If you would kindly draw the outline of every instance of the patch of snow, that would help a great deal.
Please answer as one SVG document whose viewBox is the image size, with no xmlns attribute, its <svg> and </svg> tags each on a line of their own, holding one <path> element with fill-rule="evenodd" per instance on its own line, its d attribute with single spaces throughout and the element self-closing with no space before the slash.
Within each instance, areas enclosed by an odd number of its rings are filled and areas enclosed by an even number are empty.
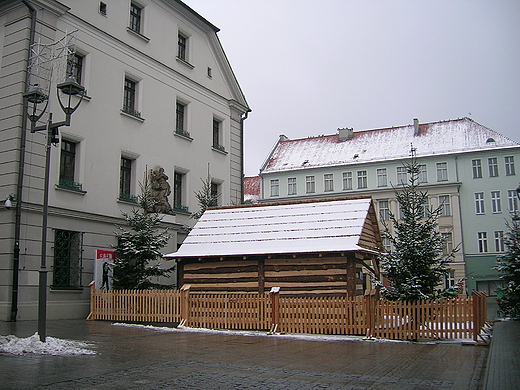
<svg viewBox="0 0 520 390">
<path fill-rule="evenodd" d="M 79 355 L 93 355 L 97 353 L 93 350 L 93 344 L 77 341 L 62 339 L 51 337 L 46 337 L 46 342 L 41 342 L 38 333 L 26 338 L 20 338 L 14 335 L 0 336 L 0 353 L 5 353 L 19 355 L 33 354 L 42 355 L 64 356 Z"/>
<path fill-rule="evenodd" d="M 384 339 L 368 338 L 364 336 L 340 335 L 299 334 L 270 333 L 263 331 L 222 330 L 220 329 L 195 328 L 180 326 L 176 328 L 137 324 L 113 323 L 112 326 L 133 327 L 147 329 L 159 332 L 184 333 L 197 333 L 240 336 L 253 337 L 271 337 L 292 339 L 308 341 L 334 342 L 343 341 L 374 342 L 397 343 L 418 343 L 415 341 L 398 340 Z M 474 342 L 472 339 L 451 339 L 449 340 L 429 340 L 421 341 L 421 344 L 454 343 Z"/>
</svg>

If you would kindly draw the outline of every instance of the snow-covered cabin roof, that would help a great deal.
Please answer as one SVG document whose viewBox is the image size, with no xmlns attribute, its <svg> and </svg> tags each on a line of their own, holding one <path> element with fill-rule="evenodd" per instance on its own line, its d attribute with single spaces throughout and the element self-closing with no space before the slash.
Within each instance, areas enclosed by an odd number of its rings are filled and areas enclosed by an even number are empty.
<svg viewBox="0 0 520 390">
<path fill-rule="evenodd" d="M 313 253 L 361 251 L 372 251 L 380 241 L 377 223 L 371 198 L 370 197 L 335 200 L 325 200 L 269 205 L 259 205 L 212 209 L 208 209 L 195 225 L 177 252 L 165 255 L 164 258 L 174 258 L 276 254 Z"/>
<path fill-rule="evenodd" d="M 261 169 L 261 173 L 269 173 L 315 167 L 325 167 L 404 158 L 409 156 L 411 144 L 415 148 L 417 157 L 458 152 L 462 152 L 516 146 L 520 144 L 468 118 L 420 124 L 416 129 L 414 124 L 410 125 L 388 128 L 359 131 L 354 131 L 351 138 L 341 140 L 338 134 L 291 140 L 282 135 Z"/>
</svg>

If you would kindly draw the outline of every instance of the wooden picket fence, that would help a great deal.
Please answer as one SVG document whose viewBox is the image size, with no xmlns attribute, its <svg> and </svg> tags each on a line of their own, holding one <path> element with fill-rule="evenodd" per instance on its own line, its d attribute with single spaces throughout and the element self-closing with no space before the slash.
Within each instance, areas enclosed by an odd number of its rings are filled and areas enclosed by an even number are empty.
<svg viewBox="0 0 520 390">
<path fill-rule="evenodd" d="M 332 296 L 283 296 L 277 291 L 269 294 L 243 293 L 213 293 L 191 292 L 189 285 L 177 290 L 97 290 L 91 284 L 91 311 L 88 320 L 101 320 L 143 322 L 170 322 L 192 327 L 222 329 L 267 330 L 271 332 L 352 335 L 363 335 L 368 337 L 409 340 L 428 339 L 472 339 L 476 342 L 486 341 L 482 334 L 486 324 L 486 294 L 476 292 L 470 297 L 450 300 L 403 302 L 381 300 L 376 290 L 371 291 L 360 297 Z"/>
</svg>

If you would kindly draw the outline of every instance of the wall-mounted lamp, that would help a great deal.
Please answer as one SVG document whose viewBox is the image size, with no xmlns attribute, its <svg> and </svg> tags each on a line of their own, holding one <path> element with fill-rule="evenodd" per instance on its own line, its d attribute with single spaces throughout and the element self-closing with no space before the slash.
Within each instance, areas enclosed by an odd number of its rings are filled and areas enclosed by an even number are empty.
<svg viewBox="0 0 520 390">
<path fill-rule="evenodd" d="M 6 209 L 10 209 L 13 205 L 14 198 L 13 195 L 9 195 L 6 199 L 4 203 L 4 205 Z"/>
</svg>

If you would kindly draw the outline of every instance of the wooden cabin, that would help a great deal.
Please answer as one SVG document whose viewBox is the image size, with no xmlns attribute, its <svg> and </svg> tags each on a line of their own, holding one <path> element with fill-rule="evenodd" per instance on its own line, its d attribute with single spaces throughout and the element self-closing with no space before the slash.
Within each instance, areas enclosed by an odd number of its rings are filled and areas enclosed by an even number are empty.
<svg viewBox="0 0 520 390">
<path fill-rule="evenodd" d="M 379 279 L 378 254 L 382 244 L 374 206 L 371 197 L 305 201 L 279 204 L 266 204 L 208 209 L 196 224 L 177 252 L 166 255 L 166 259 L 177 261 L 179 285 L 190 284 L 192 291 L 223 292 L 269 292 L 272 287 L 280 287 L 283 294 L 308 294 L 363 295 L 365 288 L 371 288 L 371 277 Z"/>
</svg>

